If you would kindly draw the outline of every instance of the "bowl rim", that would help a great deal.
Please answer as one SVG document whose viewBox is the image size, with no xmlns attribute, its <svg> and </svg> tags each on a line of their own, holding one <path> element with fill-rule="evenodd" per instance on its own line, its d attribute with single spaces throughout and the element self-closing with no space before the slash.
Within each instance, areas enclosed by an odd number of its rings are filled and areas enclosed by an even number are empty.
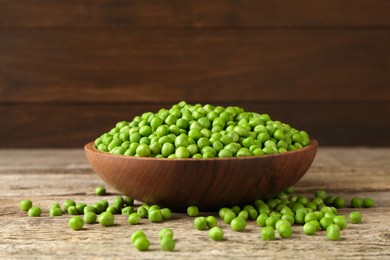
<svg viewBox="0 0 390 260">
<path fill-rule="evenodd" d="M 235 157 L 221 158 L 217 157 L 211 158 L 165 158 L 147 157 L 129 156 L 125 155 L 113 154 L 107 152 L 103 152 L 96 149 L 94 145 L 94 140 L 84 145 L 84 151 L 100 154 L 104 156 L 133 160 L 156 161 L 177 161 L 184 162 L 189 161 L 187 162 L 204 161 L 220 161 L 243 160 L 257 160 L 265 158 L 280 157 L 287 156 L 298 153 L 313 149 L 317 149 L 319 145 L 318 141 L 314 139 L 310 139 L 310 143 L 306 146 L 296 150 L 273 154 L 254 156 Z"/>
</svg>

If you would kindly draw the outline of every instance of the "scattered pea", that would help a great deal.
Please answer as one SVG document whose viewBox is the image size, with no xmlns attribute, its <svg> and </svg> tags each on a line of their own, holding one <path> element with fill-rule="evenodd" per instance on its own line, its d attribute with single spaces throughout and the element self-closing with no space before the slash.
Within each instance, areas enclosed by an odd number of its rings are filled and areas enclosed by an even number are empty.
<svg viewBox="0 0 390 260">
<path fill-rule="evenodd" d="M 50 217 L 61 216 L 63 215 L 62 209 L 58 207 L 51 207 L 49 212 L 50 216 Z"/>
<path fill-rule="evenodd" d="M 275 240 L 275 233 L 274 228 L 273 228 L 269 226 L 265 227 L 264 226 L 261 230 L 261 238 L 266 241 Z"/>
<path fill-rule="evenodd" d="M 97 216 L 94 212 L 86 212 L 84 215 L 84 222 L 88 224 L 92 224 L 96 222 Z"/>
<path fill-rule="evenodd" d="M 32 206 L 28 211 L 28 216 L 31 217 L 40 217 L 41 213 L 41 209 L 40 208 L 36 206 Z"/>
<path fill-rule="evenodd" d="M 224 236 L 224 232 L 223 231 L 220 227 L 216 226 L 212 228 L 208 231 L 208 234 L 209 238 L 215 241 L 219 241 L 223 240 Z"/>
<path fill-rule="evenodd" d="M 363 198 L 362 205 L 364 208 L 370 208 L 374 206 L 374 201 L 370 198 L 365 198 L 364 200 Z"/>
<path fill-rule="evenodd" d="M 140 251 L 144 251 L 148 250 L 150 245 L 150 241 L 145 237 L 140 236 L 142 237 L 137 238 L 133 243 L 136 249 Z"/>
<path fill-rule="evenodd" d="M 140 222 L 140 215 L 139 217 L 138 213 L 134 213 L 136 212 L 132 213 L 128 216 L 128 223 L 131 225 L 139 224 Z"/>
<path fill-rule="evenodd" d="M 114 224 L 115 219 L 113 214 L 109 212 L 104 212 L 100 214 L 98 218 L 98 222 L 102 225 L 106 227 L 111 226 Z"/>
<path fill-rule="evenodd" d="M 187 208 L 187 214 L 192 217 L 198 216 L 199 214 L 199 210 L 197 206 L 191 206 Z"/>
<path fill-rule="evenodd" d="M 175 240 L 174 240 L 170 237 L 166 237 L 166 236 L 162 238 L 160 242 L 160 246 L 163 251 L 173 251 L 175 248 Z"/>
<path fill-rule="evenodd" d="M 245 228 L 247 223 L 246 222 L 242 217 L 237 217 L 233 219 L 230 224 L 232 230 L 237 231 L 243 231 Z"/>
<path fill-rule="evenodd" d="M 28 211 L 32 206 L 33 205 L 31 200 L 26 200 L 28 199 L 20 201 L 20 209 L 23 211 Z"/>
<path fill-rule="evenodd" d="M 207 224 L 207 225 L 209 228 L 213 228 L 213 227 L 217 226 L 217 219 L 213 216 L 209 216 L 206 218 Z"/>
<path fill-rule="evenodd" d="M 339 240 L 340 238 L 340 228 L 339 226 L 335 224 L 332 224 L 328 226 L 326 230 L 327 236 L 328 239 L 331 240 Z"/>
<path fill-rule="evenodd" d="M 172 213 L 170 209 L 168 208 L 164 208 L 160 210 L 162 215 L 162 218 L 165 220 L 167 220 L 171 218 L 172 217 Z"/>
<path fill-rule="evenodd" d="M 168 228 L 162 228 L 159 233 L 159 238 L 160 240 L 164 238 L 165 237 L 173 238 L 173 233 L 172 229 Z"/>
<path fill-rule="evenodd" d="M 78 216 L 74 216 L 70 218 L 68 223 L 70 228 L 72 228 L 74 230 L 80 230 L 82 229 L 84 225 L 84 221 L 82 217 Z"/>
<path fill-rule="evenodd" d="M 198 230 L 202 230 L 206 229 L 207 225 L 207 219 L 204 217 L 196 217 L 194 220 L 194 227 Z"/>
<path fill-rule="evenodd" d="M 156 209 L 154 210 L 152 210 L 148 212 L 148 217 L 149 221 L 157 223 L 162 221 L 163 217 L 161 211 Z"/>
<path fill-rule="evenodd" d="M 104 186 L 98 186 L 97 188 L 96 186 L 95 193 L 95 194 L 99 196 L 103 196 L 106 195 L 106 190 Z"/>
<path fill-rule="evenodd" d="M 362 222 L 361 221 L 362 217 L 360 212 L 356 211 L 352 212 L 349 215 L 350 222 L 354 224 L 358 224 Z"/>
</svg>

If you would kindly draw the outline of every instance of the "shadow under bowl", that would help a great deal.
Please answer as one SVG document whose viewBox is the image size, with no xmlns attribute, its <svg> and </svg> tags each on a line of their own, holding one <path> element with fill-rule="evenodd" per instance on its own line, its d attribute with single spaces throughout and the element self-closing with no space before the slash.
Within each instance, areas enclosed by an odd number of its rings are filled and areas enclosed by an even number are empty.
<svg viewBox="0 0 390 260">
<path fill-rule="evenodd" d="M 102 152 L 95 149 L 94 142 L 87 143 L 84 147 L 88 161 L 98 176 L 107 184 L 121 193 L 142 202 L 150 204 L 156 204 L 180 211 L 192 205 L 198 206 L 202 211 L 209 210 L 217 210 L 223 206 L 243 205 L 252 203 L 257 199 L 264 199 L 287 189 L 300 180 L 310 167 L 316 155 L 318 144 L 317 140 L 312 140 L 308 146 L 294 151 L 270 155 L 246 157 L 199 159 L 176 159 L 141 157 L 118 155 Z"/>
</svg>

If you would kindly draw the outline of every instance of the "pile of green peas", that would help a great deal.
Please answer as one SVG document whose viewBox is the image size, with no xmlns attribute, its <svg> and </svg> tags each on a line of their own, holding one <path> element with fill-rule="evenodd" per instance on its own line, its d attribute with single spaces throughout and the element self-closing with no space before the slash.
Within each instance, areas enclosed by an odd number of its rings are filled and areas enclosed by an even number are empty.
<svg viewBox="0 0 390 260">
<path fill-rule="evenodd" d="M 293 233 L 292 225 L 302 225 L 302 230 L 304 234 L 310 236 L 324 230 L 328 240 L 339 240 L 341 231 L 348 227 L 348 222 L 347 217 L 339 213 L 337 209 L 349 207 L 343 197 L 330 196 L 323 190 L 315 190 L 313 199 L 295 194 L 293 187 L 283 192 L 279 193 L 274 197 L 264 200 L 257 200 L 251 205 L 227 207 L 221 208 L 218 213 L 223 222 L 229 226 L 231 230 L 239 232 L 244 231 L 247 225 L 247 221 L 251 220 L 256 222 L 257 226 L 261 227 L 260 236 L 264 241 L 275 240 L 277 233 L 281 239 L 286 239 L 291 237 Z M 194 217 L 194 228 L 198 230 L 204 230 L 209 228 L 208 236 L 215 241 L 223 240 L 224 233 L 217 220 L 214 216 L 200 216 L 199 209 L 195 206 L 190 206 L 187 210 L 188 215 Z M 356 197 L 351 199 L 350 208 L 362 207 L 369 208 L 374 206 L 374 201 L 370 198 L 361 199 Z M 362 220 L 361 212 L 353 211 L 349 215 L 349 222 L 352 224 L 359 224 Z"/>
<path fill-rule="evenodd" d="M 123 121 L 117 123 L 115 127 L 95 140 L 95 146 L 97 150 L 114 154 L 130 156 L 165 158 L 220 158 L 233 157 L 256 156 L 279 153 L 296 150 L 306 146 L 310 143 L 309 135 L 304 131 L 300 131 L 280 121 L 273 121 L 268 114 L 260 114 L 253 112 L 247 112 L 242 108 L 235 106 L 226 107 L 200 104 L 191 105 L 183 101 L 167 109 L 160 109 L 157 113 L 147 112 L 135 117 L 131 122 Z"/>
<path fill-rule="evenodd" d="M 218 216 L 213 215 L 203 216 L 198 207 L 194 205 L 187 207 L 187 215 L 194 218 L 193 222 L 194 228 L 200 231 L 208 230 L 207 235 L 211 240 L 218 241 L 224 240 L 224 226 L 228 226 L 232 231 L 241 232 L 246 229 L 248 221 L 254 221 L 260 228 L 260 238 L 265 241 L 275 240 L 278 234 L 281 239 L 291 238 L 293 234 L 293 225 L 301 225 L 303 234 L 311 236 L 324 230 L 328 240 L 339 240 L 342 231 L 348 227 L 348 223 L 353 224 L 359 224 L 362 220 L 362 214 L 357 211 L 350 212 L 348 217 L 339 213 L 338 209 L 347 207 L 354 208 L 370 208 L 374 206 L 374 201 L 370 198 L 352 198 L 349 205 L 343 197 L 329 195 L 323 190 L 314 191 L 312 198 L 296 194 L 293 187 L 272 197 L 265 200 L 256 200 L 254 203 L 242 206 L 222 207 L 218 212 Z M 106 227 L 112 226 L 115 221 L 114 215 L 121 214 L 127 216 L 129 225 L 138 225 L 142 218 L 147 219 L 152 223 L 158 223 L 171 218 L 172 214 L 170 209 L 154 205 L 143 204 L 135 208 L 133 199 L 129 197 L 115 196 L 111 204 L 106 200 L 101 200 L 93 204 L 78 203 L 70 199 L 64 201 L 62 207 L 57 203 L 51 203 L 50 208 L 50 217 L 57 217 L 67 213 L 71 216 L 68 222 L 69 227 L 74 230 L 82 230 L 85 224 L 93 224 L 97 222 Z M 174 251 L 176 243 L 173 237 L 173 231 L 169 228 L 164 227 L 159 231 L 160 247 L 163 251 Z M 138 251 L 147 251 L 150 246 L 150 241 L 142 230 L 137 230 L 131 236 L 131 242 Z M 31 200 L 25 199 L 20 202 L 19 206 L 22 211 L 27 211 L 29 217 L 40 217 L 42 212 L 40 208 L 33 205 Z M 95 190 L 96 196 L 102 196 L 102 189 L 106 195 L 104 186 L 100 186 Z M 218 217 L 222 220 L 222 224 L 218 222 Z M 84 213 L 84 217 L 79 216 Z"/>
</svg>

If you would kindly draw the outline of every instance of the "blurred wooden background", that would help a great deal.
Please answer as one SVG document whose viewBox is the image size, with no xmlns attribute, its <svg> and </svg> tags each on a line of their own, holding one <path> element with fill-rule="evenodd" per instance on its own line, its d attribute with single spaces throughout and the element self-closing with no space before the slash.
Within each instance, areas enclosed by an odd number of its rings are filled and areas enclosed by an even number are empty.
<svg viewBox="0 0 390 260">
<path fill-rule="evenodd" d="M 247 0 L 191 0 L 187 1 L 129 0 L 124 1 L 104 0 L 89 1 L 85 0 L 62 1 L 54 0 L 0 0 L 0 147 L 81 147 L 122 120 L 131 120 L 133 116 L 146 111 L 155 111 L 161 107 L 168 107 L 182 99 L 190 103 L 209 103 L 221 105 L 238 105 L 252 111 L 270 114 L 272 118 L 286 122 L 297 128 L 306 130 L 323 145 L 348 146 L 390 146 L 390 0 L 334 0 L 320 1 L 298 0 L 255 1 Z"/>
</svg>

